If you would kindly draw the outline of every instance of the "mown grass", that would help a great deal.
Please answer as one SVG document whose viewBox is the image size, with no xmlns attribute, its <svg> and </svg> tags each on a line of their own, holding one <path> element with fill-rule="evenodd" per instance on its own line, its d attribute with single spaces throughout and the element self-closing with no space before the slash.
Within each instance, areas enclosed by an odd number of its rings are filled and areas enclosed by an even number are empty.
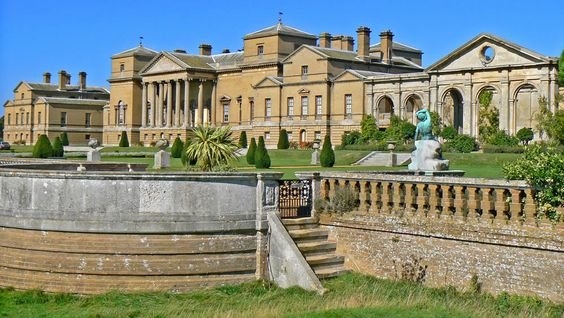
<svg viewBox="0 0 564 318">
<path fill-rule="evenodd" d="M 0 317 L 183 317 L 373 317 L 560 317 L 564 312 L 564 306 L 531 297 L 511 296 L 505 293 L 495 297 L 490 295 L 456 291 L 452 288 L 427 288 L 413 283 L 380 279 L 355 273 L 349 273 L 338 278 L 322 281 L 327 291 L 323 296 L 297 288 L 282 289 L 265 282 L 256 282 L 183 293 L 124 293 L 114 292 L 93 296 L 80 296 L 64 294 L 48 294 L 37 291 L 15 291 L 6 289 L 0 290 Z"/>
</svg>

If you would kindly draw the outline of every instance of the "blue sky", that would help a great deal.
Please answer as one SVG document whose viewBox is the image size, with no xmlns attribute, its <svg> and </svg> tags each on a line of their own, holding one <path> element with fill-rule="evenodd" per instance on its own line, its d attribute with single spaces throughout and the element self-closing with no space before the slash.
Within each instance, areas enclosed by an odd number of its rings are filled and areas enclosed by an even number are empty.
<svg viewBox="0 0 564 318">
<path fill-rule="evenodd" d="M 559 56 L 564 46 L 564 0 L 523 1 L 519 0 L 459 1 L 436 0 L 426 1 L 297 1 L 293 0 L 251 1 L 178 1 L 84 0 L 80 1 L 0 0 L 0 100 L 2 104 L 13 97 L 12 91 L 20 80 L 40 82 L 45 71 L 51 72 L 56 83 L 56 74 L 61 68 L 71 73 L 73 85 L 78 81 L 78 71 L 88 72 L 88 84 L 110 87 L 107 82 L 110 71 L 110 55 L 135 46 L 141 34 L 144 38 L 144 45 L 156 50 L 184 49 L 195 54 L 200 43 L 211 43 L 215 54 L 226 48 L 235 51 L 242 48 L 242 35 L 277 23 L 278 12 L 283 12 L 283 23 L 317 35 L 322 32 L 350 35 L 356 39 L 356 29 L 362 25 L 372 28 L 372 43 L 378 42 L 378 33 L 389 28 L 393 31 L 395 40 L 422 50 L 424 67 L 432 64 L 481 32 L 491 33 L 548 56 Z M 168 9 L 160 3 L 170 3 Z"/>
</svg>

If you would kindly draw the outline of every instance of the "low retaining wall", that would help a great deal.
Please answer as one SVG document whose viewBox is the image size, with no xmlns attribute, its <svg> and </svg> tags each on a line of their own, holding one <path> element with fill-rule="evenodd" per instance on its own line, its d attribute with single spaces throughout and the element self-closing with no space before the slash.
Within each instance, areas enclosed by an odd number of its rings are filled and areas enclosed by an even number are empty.
<svg viewBox="0 0 564 318">
<path fill-rule="evenodd" d="M 323 173 L 315 178 L 314 207 L 318 209 L 323 201 L 333 198 L 338 190 L 345 187 L 354 191 L 360 200 L 358 208 L 349 213 L 321 213 L 321 223 L 330 229 L 330 238 L 337 240 L 337 252 L 346 256 L 346 266 L 350 269 L 380 277 L 397 278 L 408 275 L 410 271 L 423 277 L 425 283 L 431 286 L 453 286 L 464 289 L 470 288 L 473 275 L 477 278 L 482 290 L 496 294 L 504 291 L 517 294 L 536 295 L 558 302 L 564 302 L 564 248 L 563 241 L 564 227 L 562 223 L 553 224 L 544 219 L 539 220 L 534 217 L 536 212 L 531 189 L 525 182 L 466 178 L 428 177 L 420 176 L 414 177 L 351 173 Z M 314 177 L 310 174 L 301 174 L 302 177 Z"/>
<path fill-rule="evenodd" d="M 129 291 L 144 290 L 184 290 L 196 287 L 208 286 L 267 278 L 266 255 L 267 212 L 277 210 L 277 181 L 282 175 L 278 173 L 242 174 L 217 173 L 213 174 L 181 173 L 176 174 L 101 172 L 83 172 L 13 169 L 1 168 L 0 174 L 0 286 L 27 289 L 37 288 L 51 292 L 98 293 L 114 289 Z"/>
</svg>

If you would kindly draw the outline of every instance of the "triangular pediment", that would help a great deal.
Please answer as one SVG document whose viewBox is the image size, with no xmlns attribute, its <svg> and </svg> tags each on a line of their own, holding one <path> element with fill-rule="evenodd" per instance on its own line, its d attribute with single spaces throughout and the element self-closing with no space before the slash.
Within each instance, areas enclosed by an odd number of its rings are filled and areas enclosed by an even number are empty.
<svg viewBox="0 0 564 318">
<path fill-rule="evenodd" d="M 358 73 L 352 70 L 345 70 L 335 77 L 334 80 L 335 82 L 340 81 L 346 81 L 361 80 L 365 77 L 362 76 Z"/>
<path fill-rule="evenodd" d="M 150 74 L 172 72 L 177 71 L 181 71 L 186 69 L 186 65 L 182 65 L 182 62 L 172 58 L 163 53 L 162 53 L 155 57 L 144 69 L 140 70 L 143 75 Z"/>
<path fill-rule="evenodd" d="M 427 71 L 444 71 L 470 69 L 490 68 L 511 65 L 523 65 L 541 63 L 551 61 L 548 57 L 542 55 L 527 49 L 519 45 L 490 34 L 480 34 L 445 57 L 427 68 Z"/>
<path fill-rule="evenodd" d="M 253 86 L 254 88 L 269 87 L 278 87 L 282 85 L 282 83 L 281 78 L 271 77 L 273 76 L 268 76 L 264 78 L 255 85 Z"/>
</svg>

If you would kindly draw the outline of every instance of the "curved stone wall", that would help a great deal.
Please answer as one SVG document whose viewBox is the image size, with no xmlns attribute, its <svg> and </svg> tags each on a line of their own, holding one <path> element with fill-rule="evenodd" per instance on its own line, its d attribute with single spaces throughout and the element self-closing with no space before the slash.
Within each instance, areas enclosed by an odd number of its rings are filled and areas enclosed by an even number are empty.
<svg viewBox="0 0 564 318">
<path fill-rule="evenodd" d="M 0 286 L 27 289 L 37 288 L 51 292 L 96 293 L 117 289 L 129 291 L 168 290 L 184 290 L 192 288 L 247 281 L 264 277 L 266 256 L 264 236 L 266 229 L 266 211 L 276 208 L 275 191 L 279 174 L 207 174 L 109 173 L 0 169 Z"/>
</svg>

